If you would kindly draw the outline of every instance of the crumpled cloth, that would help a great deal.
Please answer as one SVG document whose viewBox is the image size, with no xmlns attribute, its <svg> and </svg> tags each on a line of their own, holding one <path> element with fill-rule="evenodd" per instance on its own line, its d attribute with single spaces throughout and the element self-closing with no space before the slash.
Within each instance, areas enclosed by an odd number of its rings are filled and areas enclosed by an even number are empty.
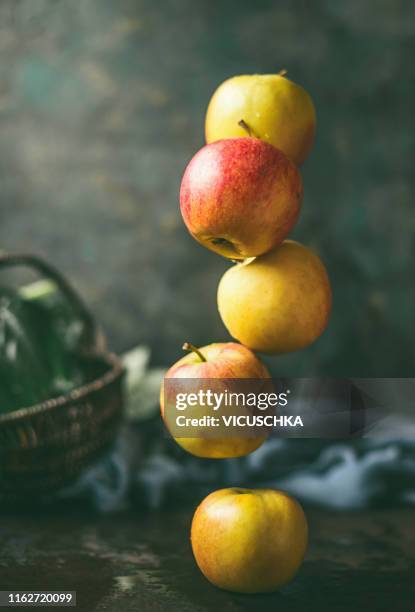
<svg viewBox="0 0 415 612">
<path fill-rule="evenodd" d="M 79 497 L 88 501 L 97 511 L 104 512 L 119 510 L 131 504 L 141 509 L 158 509 L 191 502 L 195 504 L 211 491 L 220 488 L 233 486 L 274 487 L 292 494 L 303 503 L 334 509 L 360 509 L 403 504 L 415 506 L 415 438 L 371 438 L 346 441 L 271 438 L 252 454 L 243 458 L 224 460 L 209 460 L 192 457 L 159 431 L 154 437 L 154 442 L 146 451 L 142 460 L 137 461 L 137 449 L 147 436 L 146 425 L 134 428 L 130 426 L 120 436 L 112 453 L 86 471 L 74 485 L 60 493 L 60 497 Z"/>
<path fill-rule="evenodd" d="M 292 494 L 303 503 L 334 509 L 360 509 L 403 504 L 415 505 L 415 421 L 412 414 L 414 379 L 402 380 L 398 386 L 385 379 L 359 380 L 359 388 L 366 393 L 368 398 L 381 394 L 386 405 L 407 407 L 406 417 L 390 411 L 386 418 L 372 422 L 365 437 L 345 440 L 309 438 L 271 438 L 252 454 L 242 458 L 226 460 L 199 459 L 188 454 L 168 437 L 161 423 L 158 406 L 159 388 L 165 369 L 148 369 L 150 353 L 146 347 L 139 346 L 123 356 L 127 372 L 127 424 L 118 438 L 115 448 L 109 455 L 83 473 L 75 484 L 59 493 L 60 498 L 83 499 L 100 512 L 116 511 L 132 504 L 139 509 L 153 510 L 187 503 L 196 504 L 212 490 L 229 486 L 266 487 L 278 488 Z M 341 386 L 338 381 L 334 381 L 337 411 L 349 410 L 349 403 L 341 404 Z M 307 398 L 316 381 L 298 379 L 296 384 L 308 388 L 303 394 Z"/>
</svg>

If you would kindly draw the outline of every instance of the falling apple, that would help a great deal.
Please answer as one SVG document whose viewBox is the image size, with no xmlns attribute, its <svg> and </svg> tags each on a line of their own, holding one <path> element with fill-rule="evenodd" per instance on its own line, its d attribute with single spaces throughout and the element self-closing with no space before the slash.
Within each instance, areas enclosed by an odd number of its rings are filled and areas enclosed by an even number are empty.
<svg viewBox="0 0 415 612">
<path fill-rule="evenodd" d="M 272 145 L 253 137 L 224 139 L 204 147 L 192 158 L 185 171 L 180 188 L 180 206 L 183 219 L 190 233 L 205 247 L 233 260 L 239 260 L 264 254 L 283 241 L 295 224 L 299 214 L 302 200 L 302 183 L 300 175 L 294 163 Z"/>
<path fill-rule="evenodd" d="M 174 410 L 174 406 L 166 405 L 165 396 L 166 379 L 199 379 L 202 384 L 204 380 L 219 379 L 271 379 L 270 374 L 265 366 L 254 354 L 251 350 L 237 343 L 215 343 L 199 348 L 187 343 L 182 347 L 190 352 L 174 364 L 167 372 L 161 388 L 160 398 L 161 414 L 165 424 L 170 429 L 170 421 L 167 411 Z M 212 458 L 227 458 L 243 456 L 248 454 L 257 449 L 266 439 L 266 435 L 254 435 L 250 437 L 245 433 L 238 437 L 231 437 L 222 423 L 214 437 L 205 437 L 201 434 L 197 437 L 175 437 L 176 442 L 184 449 L 190 453 L 199 457 Z M 204 407 L 200 412 L 206 412 Z"/>
<path fill-rule="evenodd" d="M 285 70 L 278 74 L 252 75 L 236 76 L 227 80 L 219 86 L 210 101 L 207 112 L 205 126 L 206 142 L 210 143 L 221 139 L 245 136 L 244 124 L 251 129 L 252 134 L 273 145 L 284 153 L 299 166 L 305 160 L 314 141 L 316 121 L 315 109 L 312 99 L 304 89 L 287 78 Z"/>
<path fill-rule="evenodd" d="M 222 319 L 231 336 L 253 350 L 268 353 L 284 353 L 299 350 L 310 344 L 320 336 L 328 324 L 332 298 L 330 285 L 326 269 L 318 256 L 309 249 L 297 242 L 287 240 L 281 245 L 265 255 L 252 260 L 237 264 L 225 272 L 218 286 L 218 308 Z"/>
<path fill-rule="evenodd" d="M 307 520 L 301 507 L 295 499 L 280 491 L 269 489 L 253 489 L 232 488 L 215 491 L 204 499 L 195 512 L 191 528 L 191 544 L 196 562 L 200 570 L 209 581 L 220 588 L 241 593 L 253 593 L 274 591 L 292 579 L 300 567 L 307 547 L 308 533 Z"/>
</svg>

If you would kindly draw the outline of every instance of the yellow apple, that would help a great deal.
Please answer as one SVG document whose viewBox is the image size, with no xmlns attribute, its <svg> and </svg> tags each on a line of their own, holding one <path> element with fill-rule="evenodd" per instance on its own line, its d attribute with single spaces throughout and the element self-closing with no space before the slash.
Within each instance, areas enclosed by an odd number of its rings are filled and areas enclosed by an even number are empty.
<svg viewBox="0 0 415 612">
<path fill-rule="evenodd" d="M 226 271 L 219 283 L 217 296 L 219 313 L 230 334 L 246 346 L 252 349 L 267 353 L 284 353 L 299 350 L 310 344 L 320 336 L 328 324 L 332 301 L 330 284 L 326 270 L 319 257 L 309 249 L 295 241 L 287 240 L 275 249 L 264 255 L 238 264 Z"/>
<path fill-rule="evenodd" d="M 274 591 L 292 579 L 301 565 L 307 547 L 308 531 L 306 518 L 300 505 L 295 499 L 280 491 L 269 489 L 252 489 L 230 488 L 213 492 L 202 501 L 194 515 L 191 528 L 191 543 L 197 565 L 206 578 L 216 586 L 227 590 L 244 593 L 253 593 Z"/>
<path fill-rule="evenodd" d="M 207 111 L 205 125 L 206 142 L 210 143 L 221 139 L 246 136 L 246 126 L 251 130 L 251 134 L 273 145 L 298 165 L 302 164 L 309 152 L 314 140 L 316 123 L 316 116 L 313 101 L 307 92 L 300 86 L 288 79 L 283 70 L 280 74 L 250 75 L 236 76 L 227 80 L 218 87 L 210 101 Z M 245 127 L 239 123 L 243 120 Z"/>
<path fill-rule="evenodd" d="M 164 378 L 200 379 L 202 387 L 204 380 L 215 379 L 271 379 L 270 374 L 265 366 L 251 350 L 241 344 L 231 343 L 214 343 L 203 347 L 199 349 L 186 342 L 183 348 L 192 351 L 179 360 L 169 369 Z M 184 449 L 195 456 L 207 458 L 232 458 L 246 455 L 257 449 L 267 439 L 264 435 L 232 437 L 225 435 L 221 439 L 220 435 L 225 426 L 218 427 L 218 436 L 203 437 L 202 433 L 199 437 L 180 437 L 174 436 L 175 441 Z M 170 429 L 167 410 L 173 411 L 175 406 L 166 406 L 164 389 L 165 385 L 163 380 L 160 395 L 161 414 L 167 428 Z M 206 413 L 205 407 L 198 409 L 201 414 Z"/>
</svg>

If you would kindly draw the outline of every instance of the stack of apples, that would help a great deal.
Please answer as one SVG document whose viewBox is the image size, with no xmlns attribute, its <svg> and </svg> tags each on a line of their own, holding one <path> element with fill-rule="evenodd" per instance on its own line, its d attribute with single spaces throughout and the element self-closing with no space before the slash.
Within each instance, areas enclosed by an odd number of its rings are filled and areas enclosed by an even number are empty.
<svg viewBox="0 0 415 612">
<path fill-rule="evenodd" d="M 278 354 L 300 350 L 315 341 L 327 327 L 331 306 L 331 288 L 325 267 L 317 255 L 305 246 L 287 238 L 299 218 L 303 195 L 302 181 L 298 168 L 306 159 L 314 140 L 316 120 L 313 102 L 305 90 L 287 78 L 285 70 L 278 74 L 239 76 L 227 80 L 217 89 L 209 103 L 206 118 L 206 144 L 190 161 L 183 176 L 180 193 L 180 207 L 184 222 L 192 236 L 201 244 L 234 262 L 219 282 L 217 298 L 220 315 L 231 336 L 239 342 L 215 343 L 198 349 L 187 343 L 183 347 L 192 351 L 170 368 L 165 378 L 270 378 L 270 373 L 253 351 Z M 251 593 L 275 590 L 292 578 L 301 564 L 307 544 L 307 523 L 300 505 L 290 496 L 275 490 L 234 488 L 213 492 L 198 506 L 192 522 L 191 539 L 194 556 L 201 571 L 213 584 L 228 590 Z M 200 457 L 225 458 L 247 455 L 263 443 L 264 438 L 224 438 L 175 438 L 186 451 Z M 167 425 L 164 395 L 161 391 L 161 413 Z"/>
</svg>

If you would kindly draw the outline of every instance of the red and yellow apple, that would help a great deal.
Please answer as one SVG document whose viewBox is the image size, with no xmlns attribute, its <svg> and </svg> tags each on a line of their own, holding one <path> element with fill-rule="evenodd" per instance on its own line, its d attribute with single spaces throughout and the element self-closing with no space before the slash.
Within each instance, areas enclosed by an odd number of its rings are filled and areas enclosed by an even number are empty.
<svg viewBox="0 0 415 612">
<path fill-rule="evenodd" d="M 268 353 L 284 353 L 299 350 L 310 344 L 320 336 L 328 324 L 332 298 L 330 284 L 326 270 L 318 256 L 309 249 L 297 242 L 288 240 L 270 252 L 258 258 L 237 264 L 226 271 L 219 283 L 217 297 L 219 313 L 231 336 L 253 350 Z"/>
<path fill-rule="evenodd" d="M 246 136 L 241 119 L 251 129 L 252 134 L 273 145 L 284 153 L 298 166 L 305 160 L 314 141 L 316 121 L 316 115 L 314 105 L 310 96 L 302 87 L 289 80 L 283 71 L 279 74 L 251 75 L 236 76 L 227 80 L 219 86 L 210 101 L 207 112 L 205 124 L 206 142 L 210 143 L 222 139 Z"/>
<path fill-rule="evenodd" d="M 295 499 L 280 491 L 269 489 L 252 489 L 230 488 L 216 491 L 207 496 L 198 507 L 194 515 L 191 528 L 191 544 L 197 565 L 206 578 L 217 587 L 228 590 L 243 593 L 253 593 L 274 591 L 292 579 L 300 567 L 307 547 L 308 531 L 306 518 L 300 505 Z"/>
<path fill-rule="evenodd" d="M 182 347 L 192 351 L 183 357 L 172 366 L 165 375 L 165 380 L 174 378 L 187 379 L 199 379 L 202 385 L 204 380 L 217 379 L 271 379 L 270 375 L 264 364 L 255 356 L 253 352 L 244 346 L 236 343 L 214 343 L 198 349 L 192 345 L 187 343 Z M 196 437 L 174 436 L 176 442 L 184 449 L 195 456 L 209 458 L 229 458 L 247 455 L 257 449 L 266 440 L 266 435 L 254 435 L 250 437 L 245 433 L 239 437 L 231 437 L 221 424 L 215 437 L 203 437 L 203 431 Z M 174 411 L 174 406 L 166 405 L 165 390 L 166 384 L 164 380 L 161 387 L 160 398 L 161 414 L 167 428 L 171 430 L 168 410 Z M 204 407 L 199 409 L 200 415 L 207 411 Z"/>
<path fill-rule="evenodd" d="M 192 158 L 185 171 L 180 188 L 180 207 L 184 222 L 194 238 L 207 248 L 233 260 L 239 260 L 264 254 L 284 240 L 296 222 L 300 211 L 303 191 L 301 177 L 294 163 L 273 146 L 257 138 L 247 137 L 222 140 L 204 147 Z"/>
</svg>

